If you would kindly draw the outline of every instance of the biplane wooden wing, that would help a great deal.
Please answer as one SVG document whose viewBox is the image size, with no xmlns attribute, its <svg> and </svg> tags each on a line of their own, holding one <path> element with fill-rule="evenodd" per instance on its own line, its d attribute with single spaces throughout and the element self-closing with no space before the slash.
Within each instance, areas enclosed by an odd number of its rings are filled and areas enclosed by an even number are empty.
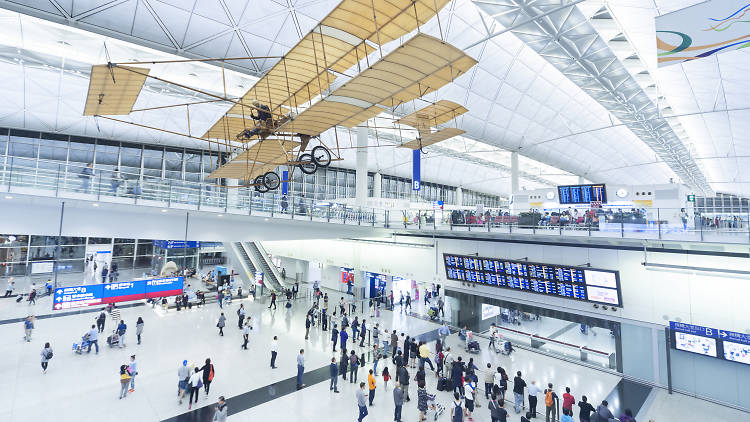
<svg viewBox="0 0 750 422">
<path fill-rule="evenodd" d="M 248 149 L 237 155 L 228 162 L 214 171 L 207 177 L 212 178 L 233 178 L 250 181 L 256 177 L 274 169 L 279 166 L 287 164 L 293 160 L 293 150 L 299 146 L 299 142 L 287 139 L 267 139 L 257 142 Z"/>
<path fill-rule="evenodd" d="M 398 120 L 397 123 L 407 125 L 413 127 L 418 130 L 420 137 L 430 133 L 430 128 L 438 126 L 452 120 L 468 111 L 465 107 L 448 100 L 440 100 L 440 101 L 414 112 Z"/>
<path fill-rule="evenodd" d="M 268 105 L 275 118 L 286 111 L 282 106 L 296 107 L 311 100 L 329 88 L 337 76 L 329 70 L 342 73 L 357 64 L 376 49 L 368 43 L 381 45 L 407 34 L 436 15 L 450 0 L 344 0 L 304 37 L 251 88 L 225 115 L 205 133 L 203 139 L 232 139 L 240 131 L 227 132 L 227 128 L 236 126 L 236 122 L 223 122 L 224 119 L 240 119 L 246 127 L 252 125 L 249 115 L 253 109 L 252 100 Z"/>
<path fill-rule="evenodd" d="M 421 138 L 410 141 L 398 146 L 401 147 L 415 150 L 438 143 L 459 135 L 462 135 L 466 131 L 455 128 L 446 128 L 435 132 L 423 135 Z"/>
<path fill-rule="evenodd" d="M 83 114 L 84 116 L 101 115 L 126 115 L 130 113 L 144 85 L 150 69 L 137 67 L 123 66 L 93 65 L 91 72 L 88 93 Z"/>
<path fill-rule="evenodd" d="M 391 106 L 418 98 L 426 93 L 434 91 L 449 83 L 456 77 L 466 72 L 478 62 L 468 56 L 461 50 L 436 38 L 423 33 L 419 33 L 374 64 L 335 90 L 327 97 L 302 112 L 293 120 L 281 126 L 281 131 L 317 135 L 337 125 L 345 123 L 352 127 L 375 115 L 377 104 Z"/>
</svg>

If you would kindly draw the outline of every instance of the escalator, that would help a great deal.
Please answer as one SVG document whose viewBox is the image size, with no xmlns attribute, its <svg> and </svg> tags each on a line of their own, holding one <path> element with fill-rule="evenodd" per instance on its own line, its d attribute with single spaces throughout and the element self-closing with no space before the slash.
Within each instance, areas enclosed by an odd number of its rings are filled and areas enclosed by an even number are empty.
<svg viewBox="0 0 750 422">
<path fill-rule="evenodd" d="M 266 286 L 275 290 L 280 291 L 284 288 L 289 288 L 282 279 L 278 270 L 273 264 L 265 251 L 259 243 L 255 242 L 243 242 L 244 248 L 255 268 L 259 271 L 263 272 L 264 282 Z"/>
</svg>

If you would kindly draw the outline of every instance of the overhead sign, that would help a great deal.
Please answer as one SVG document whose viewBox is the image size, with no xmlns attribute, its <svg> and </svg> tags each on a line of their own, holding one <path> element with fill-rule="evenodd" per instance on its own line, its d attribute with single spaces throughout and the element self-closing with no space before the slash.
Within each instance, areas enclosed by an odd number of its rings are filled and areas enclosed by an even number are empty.
<svg viewBox="0 0 750 422">
<path fill-rule="evenodd" d="M 671 339 L 672 347 L 679 350 L 746 364 L 750 364 L 750 334 L 736 332 L 701 326 L 670 321 Z"/>
<path fill-rule="evenodd" d="M 201 246 L 200 241 L 170 240 L 153 240 L 152 242 L 153 246 L 159 247 L 163 249 L 174 249 L 197 248 Z"/>
<path fill-rule="evenodd" d="M 181 295 L 183 291 L 184 281 L 183 277 L 169 277 L 163 278 L 88 285 L 56 288 L 54 293 L 53 310 L 72 309 L 91 306 L 150 298 Z"/>
<path fill-rule="evenodd" d="M 695 195 L 693 194 L 691 194 L 687 196 L 687 201 L 690 202 L 695 202 Z"/>
<path fill-rule="evenodd" d="M 750 28 L 749 21 L 750 5 L 747 0 L 711 0 L 661 16 L 655 18 L 657 49 L 657 56 L 658 66 L 662 67 L 694 60 L 729 51 L 736 50 L 750 46 Z"/>
<path fill-rule="evenodd" d="M 417 191 L 421 190 L 421 149 L 413 150 L 413 158 L 412 162 L 413 166 L 412 177 L 412 190 Z"/>
</svg>

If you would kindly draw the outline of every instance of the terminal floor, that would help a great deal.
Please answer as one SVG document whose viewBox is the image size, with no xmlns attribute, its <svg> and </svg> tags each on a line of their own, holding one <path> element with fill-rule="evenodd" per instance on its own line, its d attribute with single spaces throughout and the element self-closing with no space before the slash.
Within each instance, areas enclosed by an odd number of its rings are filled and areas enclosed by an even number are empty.
<svg viewBox="0 0 750 422">
<path fill-rule="evenodd" d="M 100 355 L 76 355 L 70 348 L 94 321 L 96 312 L 39 319 L 31 343 L 23 342 L 22 323 L 0 324 L 0 352 L 4 358 L 0 363 L 0 414 L 1 421 L 76 420 L 84 418 L 106 421 L 203 420 L 212 411 L 199 408 L 213 405 L 220 394 L 230 398 L 230 420 L 256 420 L 265 416 L 278 420 L 310 421 L 314 420 L 349 421 L 356 419 L 355 385 L 339 379 L 340 395 L 328 391 L 327 365 L 332 355 L 328 332 L 312 329 L 308 341 L 304 341 L 304 316 L 309 304 L 302 300 L 291 310 L 268 311 L 262 302 L 236 301 L 223 310 L 228 319 L 224 337 L 218 336 L 215 324 L 221 310 L 216 304 L 181 312 L 139 305 L 121 309 L 122 316 L 128 325 L 127 348 L 107 348 L 105 338 L 113 327 L 110 319 L 100 342 Z M 509 357 L 489 352 L 483 340 L 481 354 L 471 356 L 483 371 L 489 362 L 493 367 L 502 366 L 511 373 L 520 370 L 527 381 L 536 380 L 538 384 L 554 383 L 558 393 L 569 385 L 577 398 L 585 393 L 593 403 L 611 395 L 621 381 L 620 377 L 521 349 Z M 207 398 L 201 390 L 199 403 L 188 413 L 187 400 L 180 406 L 176 397 L 177 367 L 186 359 L 192 364 L 202 364 L 206 357 L 211 357 L 217 373 Z M 378 321 L 384 327 L 413 334 L 435 333 L 437 324 L 403 314 L 383 311 Z M 136 378 L 136 391 L 121 401 L 116 398 L 119 391 L 118 366 L 127 362 L 130 354 L 136 354 L 139 374 Z M 389 421 L 392 416 L 392 381 L 385 392 L 380 378 L 375 403 L 370 409 L 369 421 Z M 248 352 L 243 350 L 235 311 L 242 302 L 255 321 Z M 300 348 L 306 349 L 306 388 L 297 392 L 292 388 L 296 371 L 296 356 Z M 44 341 L 50 341 L 55 351 L 47 374 L 41 374 L 40 354 Z M 413 400 L 403 407 L 404 420 L 416 420 L 416 386 L 413 382 L 410 391 Z M 275 334 L 279 336 L 278 370 L 269 368 L 270 341 Z M 447 340 L 454 354 L 469 358 L 458 338 L 454 334 Z M 143 344 L 136 345 L 135 321 L 139 315 L 145 320 Z M 489 421 L 485 399 L 479 399 L 483 406 L 476 409 L 476 421 Z M 428 392 L 435 393 L 436 376 L 427 373 Z M 449 393 L 438 393 L 438 402 L 449 404 Z M 380 360 L 379 370 L 386 366 L 393 370 L 392 362 Z M 369 364 L 359 372 L 359 380 L 365 380 Z M 654 403 L 652 411 L 664 411 Z M 0 307 L 11 305 L 2 301 Z M 656 421 L 672 419 L 661 417 Z M 705 420 L 687 418 L 679 420 Z"/>
<path fill-rule="evenodd" d="M 750 420 L 750 414 L 742 411 L 680 394 L 668 394 L 666 390 L 660 389 L 655 389 L 650 406 L 639 414 L 639 420 L 647 421 L 652 420 L 655 422 L 670 421 L 723 422 L 738 422 Z"/>
</svg>

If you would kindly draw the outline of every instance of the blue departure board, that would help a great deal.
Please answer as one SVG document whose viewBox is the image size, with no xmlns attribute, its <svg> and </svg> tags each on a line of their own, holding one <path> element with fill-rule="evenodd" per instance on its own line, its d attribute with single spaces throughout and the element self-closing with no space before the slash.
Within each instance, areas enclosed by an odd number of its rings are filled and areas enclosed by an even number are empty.
<svg viewBox="0 0 750 422">
<path fill-rule="evenodd" d="M 603 184 L 589 184 L 587 185 L 578 185 L 558 186 L 558 192 L 559 202 L 561 205 L 574 204 L 589 204 L 592 202 L 600 202 L 605 203 L 607 202 L 606 193 L 606 186 Z"/>
<path fill-rule="evenodd" d="M 547 264 L 470 256 L 443 254 L 447 279 L 453 280 L 548 295 L 616 306 L 622 306 L 619 276 L 619 272 L 589 268 Z"/>
</svg>

